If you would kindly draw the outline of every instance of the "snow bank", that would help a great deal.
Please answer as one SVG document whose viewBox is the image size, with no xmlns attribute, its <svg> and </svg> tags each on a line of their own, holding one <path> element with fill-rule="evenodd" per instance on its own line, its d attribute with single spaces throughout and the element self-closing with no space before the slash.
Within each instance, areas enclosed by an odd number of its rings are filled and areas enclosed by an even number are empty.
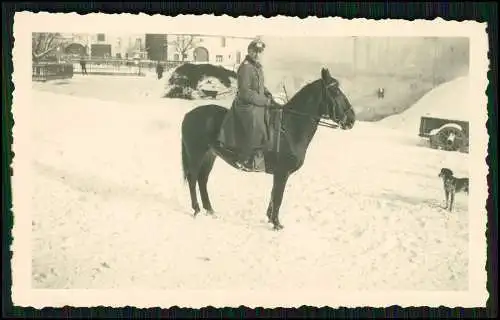
<svg viewBox="0 0 500 320">
<path fill-rule="evenodd" d="M 428 93 L 419 100 L 411 107 L 403 113 L 394 115 L 381 120 L 379 123 L 391 128 L 417 133 L 420 125 L 421 117 L 425 116 L 456 120 L 469 121 L 470 118 L 469 113 L 473 107 L 469 98 L 470 80 L 467 76 L 458 78 L 443 84 L 437 87 Z"/>
</svg>

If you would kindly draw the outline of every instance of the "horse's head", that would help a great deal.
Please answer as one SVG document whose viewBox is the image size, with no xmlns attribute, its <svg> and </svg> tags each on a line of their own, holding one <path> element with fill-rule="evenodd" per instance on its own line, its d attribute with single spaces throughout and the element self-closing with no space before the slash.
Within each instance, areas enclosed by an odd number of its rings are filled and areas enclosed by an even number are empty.
<svg viewBox="0 0 500 320">
<path fill-rule="evenodd" d="M 322 68 L 321 73 L 321 82 L 323 86 L 323 94 L 325 98 L 322 109 L 322 115 L 337 123 L 344 131 L 350 129 L 354 126 L 355 120 L 355 112 L 344 93 L 339 89 L 339 81 L 331 76 L 329 70 L 325 68 Z"/>
</svg>

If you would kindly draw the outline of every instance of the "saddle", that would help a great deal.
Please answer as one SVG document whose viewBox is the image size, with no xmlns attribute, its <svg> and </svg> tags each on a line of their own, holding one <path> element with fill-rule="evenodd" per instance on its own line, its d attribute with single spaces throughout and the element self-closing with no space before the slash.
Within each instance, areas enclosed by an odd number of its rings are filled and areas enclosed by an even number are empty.
<svg viewBox="0 0 500 320">
<path fill-rule="evenodd" d="M 277 107 L 266 108 L 266 122 L 267 140 L 261 148 L 256 148 L 250 158 L 244 162 L 239 161 L 241 155 L 237 146 L 234 114 L 230 112 L 227 113 L 221 127 L 219 138 L 217 142 L 216 151 L 220 155 L 229 163 L 234 167 L 240 170 L 248 172 L 264 172 L 271 173 L 279 147 L 279 143 L 282 117 L 282 109 Z"/>
</svg>

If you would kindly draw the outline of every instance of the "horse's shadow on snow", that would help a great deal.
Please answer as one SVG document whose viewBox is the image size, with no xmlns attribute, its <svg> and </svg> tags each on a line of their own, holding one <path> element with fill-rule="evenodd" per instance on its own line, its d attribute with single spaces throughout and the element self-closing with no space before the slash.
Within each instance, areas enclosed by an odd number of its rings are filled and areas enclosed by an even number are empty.
<svg viewBox="0 0 500 320">
<path fill-rule="evenodd" d="M 258 230 L 272 230 L 272 224 L 268 223 L 267 219 L 264 218 L 264 214 L 262 213 L 263 217 L 260 219 L 248 219 L 234 216 L 227 213 L 223 211 L 217 211 L 213 214 L 205 213 L 207 212 L 202 211 L 196 216 L 194 216 L 192 210 L 181 209 L 182 214 L 190 217 L 196 222 L 203 223 L 203 220 L 209 219 L 213 219 L 213 221 L 218 222 L 223 224 L 245 229 Z M 248 214 L 255 214 L 255 212 L 251 212 L 253 213 Z"/>
<path fill-rule="evenodd" d="M 84 193 L 89 193 L 106 200 L 111 198 L 124 199 L 131 199 L 135 198 L 139 201 L 146 203 L 156 203 L 165 208 L 165 214 L 174 212 L 186 218 L 191 218 L 193 222 L 202 223 L 207 218 L 212 218 L 216 221 L 242 228 L 263 229 L 272 229 L 272 225 L 267 222 L 264 217 L 259 221 L 247 219 L 240 220 L 229 215 L 225 215 L 224 212 L 215 212 L 214 216 L 202 211 L 196 218 L 193 214 L 192 210 L 181 205 L 178 198 L 174 195 L 167 197 L 160 193 L 155 193 L 148 190 L 147 184 L 142 186 L 136 186 L 122 185 L 96 177 L 82 175 L 71 172 L 36 161 L 32 163 L 36 172 L 52 180 L 57 180 L 74 190 Z"/>
<path fill-rule="evenodd" d="M 168 204 L 168 209 L 171 210 L 187 211 L 179 203 L 177 206 L 178 201 L 175 196 L 170 197 L 166 197 L 160 193 L 155 193 L 147 191 L 147 182 L 146 187 L 142 186 L 136 186 L 122 185 L 93 176 L 88 176 L 68 171 L 35 161 L 33 164 L 35 171 L 44 176 L 53 180 L 57 180 L 74 190 L 84 193 L 89 193 L 104 199 L 115 198 L 124 199 L 137 198 L 141 201 L 150 201 L 163 204 Z"/>
</svg>

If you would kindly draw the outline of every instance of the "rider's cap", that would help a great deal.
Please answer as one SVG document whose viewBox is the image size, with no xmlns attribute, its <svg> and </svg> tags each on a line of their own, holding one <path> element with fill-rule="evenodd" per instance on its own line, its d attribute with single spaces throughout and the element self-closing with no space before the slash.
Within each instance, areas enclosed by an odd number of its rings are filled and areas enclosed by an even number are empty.
<svg viewBox="0 0 500 320">
<path fill-rule="evenodd" d="M 248 49 L 249 51 L 252 50 L 259 52 L 262 52 L 265 48 L 265 43 L 259 39 L 258 39 L 251 41 L 249 45 L 248 44 Z"/>
</svg>

